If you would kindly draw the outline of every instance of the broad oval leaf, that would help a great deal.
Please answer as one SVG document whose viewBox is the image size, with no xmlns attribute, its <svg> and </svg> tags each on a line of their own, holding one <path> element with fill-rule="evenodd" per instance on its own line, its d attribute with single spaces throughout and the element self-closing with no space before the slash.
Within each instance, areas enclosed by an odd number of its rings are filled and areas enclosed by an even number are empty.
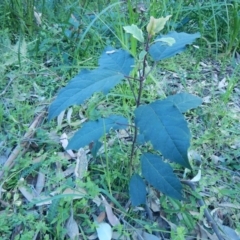
<svg viewBox="0 0 240 240">
<path fill-rule="evenodd" d="M 99 64 L 100 68 L 107 69 L 120 73 L 126 76 L 128 76 L 133 68 L 134 64 L 134 59 L 132 55 L 126 51 L 122 49 L 115 49 L 110 46 L 108 46 L 104 51 L 100 58 L 99 59 Z"/>
<path fill-rule="evenodd" d="M 190 44 L 195 40 L 200 37 L 200 33 L 188 34 L 183 32 L 179 33 L 175 32 L 171 32 L 166 35 L 162 35 L 158 37 L 161 38 L 168 38 L 170 37 L 175 39 L 175 43 L 174 44 L 170 46 L 162 43 L 160 42 L 156 39 L 156 42 L 150 46 L 149 51 L 150 54 L 152 58 L 156 61 L 162 60 L 173 56 L 185 50 L 186 45 L 189 44 Z"/>
<path fill-rule="evenodd" d="M 126 32 L 131 34 L 134 38 L 141 42 L 144 42 L 144 38 L 142 30 L 137 27 L 137 26 L 133 24 L 130 26 L 125 26 L 123 27 Z"/>
<path fill-rule="evenodd" d="M 83 147 L 92 142 L 94 142 L 100 139 L 103 135 L 108 133 L 111 129 L 123 129 L 127 127 L 128 123 L 127 119 L 121 116 L 116 115 L 112 115 L 107 118 L 101 118 L 95 121 L 91 121 L 84 123 L 81 129 L 76 132 L 69 142 L 67 149 L 73 149 L 77 150 L 82 147 Z"/>
<path fill-rule="evenodd" d="M 78 75 L 71 80 L 67 86 L 62 89 L 59 93 L 57 97 L 50 106 L 49 111 L 48 119 L 50 120 L 56 116 L 57 116 L 64 110 L 70 106 L 76 104 L 81 104 L 87 99 L 91 97 L 93 93 L 102 91 L 105 95 L 106 94 L 125 77 L 120 73 L 106 69 L 98 69 L 91 71 L 85 70 L 81 71 Z"/>
<path fill-rule="evenodd" d="M 183 113 L 188 111 L 189 110 L 197 107 L 202 104 L 202 99 L 199 97 L 191 94 L 185 93 L 181 93 L 167 97 L 164 101 L 169 101 L 173 103 L 178 109 L 179 111 Z"/>
<path fill-rule="evenodd" d="M 127 51 L 123 50 L 118 50 L 108 47 L 105 51 L 100 57 L 99 62 L 100 67 L 96 69 L 91 71 L 87 70 L 83 70 L 69 82 L 67 86 L 62 89 L 57 96 L 57 97 L 50 106 L 49 111 L 48 119 L 50 120 L 60 114 L 64 110 L 70 106 L 76 104 L 82 104 L 86 100 L 91 97 L 93 93 L 98 92 L 102 92 L 106 94 L 122 80 L 124 79 L 124 76 L 128 75 L 132 69 L 134 64 L 134 59 Z"/>
<path fill-rule="evenodd" d="M 143 180 L 138 174 L 134 174 L 131 178 L 130 180 L 129 189 L 130 198 L 133 206 L 137 206 L 141 204 L 146 204 L 146 194 L 147 194 L 146 190 L 146 186 Z"/>
<path fill-rule="evenodd" d="M 142 173 L 146 180 L 153 186 L 164 194 L 171 197 L 180 200 L 184 199 L 183 198 L 181 192 L 182 188 L 181 184 L 179 180 L 173 172 L 171 167 L 169 164 L 162 161 L 161 157 L 158 156 L 153 154 L 148 153 L 144 153 L 141 157 L 141 163 Z"/>
<path fill-rule="evenodd" d="M 158 100 L 150 104 L 138 107 L 135 111 L 135 122 L 140 131 L 140 134 L 144 134 L 144 139 L 151 142 L 154 148 L 162 153 L 164 157 L 170 160 L 180 164 L 185 167 L 191 168 L 189 163 L 188 158 L 187 152 L 190 145 L 190 133 L 186 122 L 183 116 L 177 108 L 172 102 L 166 101 L 162 101 Z"/>
</svg>

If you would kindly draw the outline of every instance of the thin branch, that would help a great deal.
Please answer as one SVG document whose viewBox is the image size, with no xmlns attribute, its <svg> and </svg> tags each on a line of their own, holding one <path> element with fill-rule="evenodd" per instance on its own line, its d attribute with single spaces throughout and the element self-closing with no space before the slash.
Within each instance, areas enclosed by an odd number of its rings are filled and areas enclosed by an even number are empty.
<svg viewBox="0 0 240 240">
<path fill-rule="evenodd" d="M 15 162 L 14 161 L 18 156 L 21 152 L 23 148 L 27 146 L 27 142 L 21 141 L 20 142 L 14 149 L 3 166 L 3 169 L 8 169 L 14 166 Z M 30 126 L 28 130 L 23 137 L 23 139 L 22 140 L 30 138 L 35 132 L 37 127 L 42 121 L 46 113 L 44 110 L 43 112 L 36 117 Z M 4 170 L 0 171 L 0 179 L 2 178 L 4 174 Z"/>
<path fill-rule="evenodd" d="M 12 82 L 15 78 L 14 76 L 13 78 L 11 78 L 4 90 L 0 93 L 0 96 L 4 95 L 6 92 L 8 88 Z"/>
<path fill-rule="evenodd" d="M 124 76 L 124 78 L 131 80 L 138 81 L 142 81 L 138 78 L 133 77 L 129 76 Z"/>
<path fill-rule="evenodd" d="M 134 92 L 133 86 L 130 80 L 128 78 L 128 80 L 130 87 L 131 90 L 135 100 L 136 105 L 137 103 L 137 98 L 135 93 Z"/>
</svg>

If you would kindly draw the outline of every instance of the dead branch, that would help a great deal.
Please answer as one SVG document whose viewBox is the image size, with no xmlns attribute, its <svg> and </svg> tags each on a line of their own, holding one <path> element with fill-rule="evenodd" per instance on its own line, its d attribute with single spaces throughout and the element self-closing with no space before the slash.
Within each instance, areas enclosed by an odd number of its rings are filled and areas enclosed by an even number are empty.
<svg viewBox="0 0 240 240">
<path fill-rule="evenodd" d="M 22 139 L 18 145 L 17 145 L 9 156 L 6 162 L 4 163 L 2 172 L 1 170 L 0 173 L 0 180 L 1 180 L 4 174 L 4 169 L 8 169 L 13 167 L 15 163 L 14 161 L 22 151 L 27 145 L 27 141 L 22 141 L 29 138 L 35 134 L 36 129 L 42 122 L 46 113 L 45 111 L 44 111 L 39 114 L 39 115 L 35 117 L 34 121 L 33 121 L 28 130 L 24 135 Z"/>
</svg>

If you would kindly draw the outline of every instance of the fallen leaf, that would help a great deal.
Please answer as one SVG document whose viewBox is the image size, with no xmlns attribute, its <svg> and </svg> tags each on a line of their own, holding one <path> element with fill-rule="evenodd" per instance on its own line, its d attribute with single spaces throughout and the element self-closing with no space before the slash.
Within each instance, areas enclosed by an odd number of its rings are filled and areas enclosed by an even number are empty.
<svg viewBox="0 0 240 240">
<path fill-rule="evenodd" d="M 94 233 L 86 238 L 89 240 L 94 240 L 98 238 L 97 233 Z"/>
<path fill-rule="evenodd" d="M 65 111 L 63 111 L 58 115 L 57 120 L 57 125 L 59 129 L 61 129 L 64 115 L 65 113 Z"/>
<path fill-rule="evenodd" d="M 228 84 L 225 77 L 218 83 L 218 89 L 223 89 L 223 88 L 227 87 Z"/>
<path fill-rule="evenodd" d="M 26 199 L 30 202 L 32 202 L 34 198 L 34 195 L 33 197 L 32 193 L 29 192 L 25 186 L 19 186 L 18 188 L 19 190 Z"/>
<path fill-rule="evenodd" d="M 221 207 L 227 207 L 231 208 L 240 209 L 240 204 L 226 203 L 219 203 L 218 206 Z"/>
<path fill-rule="evenodd" d="M 216 82 L 218 82 L 218 75 L 215 73 L 212 74 L 212 79 Z"/>
<path fill-rule="evenodd" d="M 146 12 L 147 10 L 147 9 L 144 3 L 141 3 L 137 4 L 136 8 L 133 9 L 139 13 Z"/>
<path fill-rule="evenodd" d="M 151 199 L 150 203 L 150 207 L 153 212 L 160 212 L 160 204 L 156 202 L 156 200 L 155 199 Z"/>
<path fill-rule="evenodd" d="M 152 234 L 146 233 L 148 232 L 143 232 L 143 234 L 142 234 L 144 238 L 144 240 L 158 240 L 160 239 L 156 236 Z"/>
<path fill-rule="evenodd" d="M 193 182 L 199 182 L 201 179 L 201 166 L 200 164 L 200 169 L 198 171 L 197 175 L 189 181 Z"/>
<path fill-rule="evenodd" d="M 174 223 L 171 222 L 161 215 L 160 216 L 161 218 L 168 223 L 171 229 L 172 230 L 176 231 L 177 227 Z"/>
<path fill-rule="evenodd" d="M 210 103 L 211 101 L 211 96 L 207 96 L 202 98 L 204 104 L 205 103 Z"/>
<path fill-rule="evenodd" d="M 112 236 L 112 229 L 110 225 L 108 223 L 102 222 L 103 223 L 99 223 L 97 228 L 96 229 L 99 240 L 111 240 Z"/>
<path fill-rule="evenodd" d="M 150 207 L 153 212 L 159 212 L 160 210 L 160 202 L 156 192 L 151 188 L 149 188 L 148 200 L 149 204 Z"/>
<path fill-rule="evenodd" d="M 66 133 L 63 133 L 60 138 L 60 142 L 61 142 L 63 148 L 66 149 L 66 148 L 68 144 L 68 138 Z M 72 150 L 66 150 L 67 153 L 73 158 L 75 158 L 76 157 Z"/>
<path fill-rule="evenodd" d="M 43 196 L 39 196 L 33 200 L 38 202 L 34 205 L 38 206 L 42 206 L 52 204 L 52 201 L 49 196 L 47 196 L 41 195 Z"/>
<path fill-rule="evenodd" d="M 71 118 L 73 110 L 71 107 L 70 107 L 67 112 L 67 121 L 70 126 L 71 124 Z"/>
<path fill-rule="evenodd" d="M 34 16 L 37 24 L 39 27 L 42 23 L 41 19 L 42 15 L 42 13 L 36 11 L 36 9 L 34 6 Z"/>
<path fill-rule="evenodd" d="M 78 238 L 79 234 L 79 230 L 78 225 L 74 218 L 73 217 L 73 211 L 71 208 L 71 214 L 68 220 L 66 225 L 67 233 L 71 240 L 76 240 Z"/>
<path fill-rule="evenodd" d="M 0 166 L 4 165 L 4 164 L 7 160 L 8 159 L 6 155 L 1 155 L 0 158 Z"/>
<path fill-rule="evenodd" d="M 105 212 L 101 212 L 98 216 L 96 220 L 99 224 L 100 223 L 104 221 L 106 216 L 106 213 Z"/>
<path fill-rule="evenodd" d="M 58 157 L 60 157 L 60 159 L 64 159 L 69 160 L 73 158 L 68 154 L 65 152 L 57 152 Z"/>
<path fill-rule="evenodd" d="M 96 196 L 91 200 L 99 207 L 101 205 L 102 201 L 100 198 L 101 197 Z"/>
<path fill-rule="evenodd" d="M 198 235 L 202 236 L 198 239 L 205 239 L 218 240 L 217 236 L 215 235 L 210 234 L 205 228 L 198 223 L 197 222 L 198 228 L 197 226 Z"/>
<path fill-rule="evenodd" d="M 124 129 L 120 129 L 117 133 L 118 138 L 120 139 L 129 137 L 129 133 Z"/>
<path fill-rule="evenodd" d="M 84 195 L 85 197 L 87 193 L 84 189 L 80 188 L 76 189 L 66 188 L 63 193 L 63 195 L 66 195 L 73 196 L 73 199 L 80 199 L 84 197 Z"/>
<path fill-rule="evenodd" d="M 129 240 L 131 239 L 127 236 L 125 236 L 121 233 L 117 232 L 113 232 L 112 237 L 112 239 L 117 240 Z"/>
<path fill-rule="evenodd" d="M 80 179 L 82 179 L 84 176 L 88 168 L 88 161 L 86 153 L 84 149 L 82 148 L 80 148 L 77 154 L 76 165 L 75 170 L 74 172 L 76 177 Z"/>
<path fill-rule="evenodd" d="M 146 240 L 158 240 L 160 239 L 156 236 L 152 234 L 150 234 L 144 231 L 140 230 L 136 230 L 135 232 L 136 232 L 138 236 L 137 239 Z"/>
<path fill-rule="evenodd" d="M 240 240 L 240 236 L 237 234 L 235 230 L 229 227 L 224 225 L 218 224 L 222 231 L 224 232 L 226 239 L 233 240 Z"/>
<path fill-rule="evenodd" d="M 74 174 L 75 167 L 74 166 L 70 166 L 64 171 L 63 172 L 64 177 L 66 177 L 72 174 L 73 172 Z"/>
<path fill-rule="evenodd" d="M 113 226 L 119 225 L 120 223 L 119 219 L 115 216 L 112 210 L 112 207 L 111 206 L 104 197 L 103 195 L 102 197 L 103 201 L 102 201 L 105 207 L 106 212 L 109 223 Z"/>
<path fill-rule="evenodd" d="M 35 188 L 36 191 L 38 195 L 41 193 L 45 185 L 45 174 L 41 173 L 43 172 L 38 172 L 37 182 Z"/>
<path fill-rule="evenodd" d="M 209 66 L 203 62 L 199 62 L 200 66 L 204 66 L 202 67 L 207 68 Z"/>
</svg>

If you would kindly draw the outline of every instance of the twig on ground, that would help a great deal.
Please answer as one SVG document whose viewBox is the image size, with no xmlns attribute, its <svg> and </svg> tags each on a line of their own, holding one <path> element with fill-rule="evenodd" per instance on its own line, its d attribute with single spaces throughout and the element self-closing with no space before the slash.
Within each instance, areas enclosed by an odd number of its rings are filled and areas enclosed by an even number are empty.
<svg viewBox="0 0 240 240">
<path fill-rule="evenodd" d="M 12 77 L 12 79 L 11 77 L 7 85 L 4 90 L 0 93 L 0 96 L 4 95 L 6 92 L 8 88 L 12 82 L 15 78 L 16 77 Z"/>
<path fill-rule="evenodd" d="M 15 163 L 14 161 L 22 151 L 23 148 L 27 146 L 27 141 L 20 141 L 20 142 L 14 149 L 3 166 L 3 169 L 5 169 L 13 167 Z M 28 131 L 24 134 L 23 139 L 23 140 L 31 137 L 35 132 L 37 126 L 42 122 L 44 117 L 46 113 L 44 110 L 42 113 L 37 116 L 36 116 L 34 120 L 30 126 Z M 1 171 L 0 172 L 0 178 L 1 180 L 4 174 L 4 170 L 3 170 Z"/>
</svg>

